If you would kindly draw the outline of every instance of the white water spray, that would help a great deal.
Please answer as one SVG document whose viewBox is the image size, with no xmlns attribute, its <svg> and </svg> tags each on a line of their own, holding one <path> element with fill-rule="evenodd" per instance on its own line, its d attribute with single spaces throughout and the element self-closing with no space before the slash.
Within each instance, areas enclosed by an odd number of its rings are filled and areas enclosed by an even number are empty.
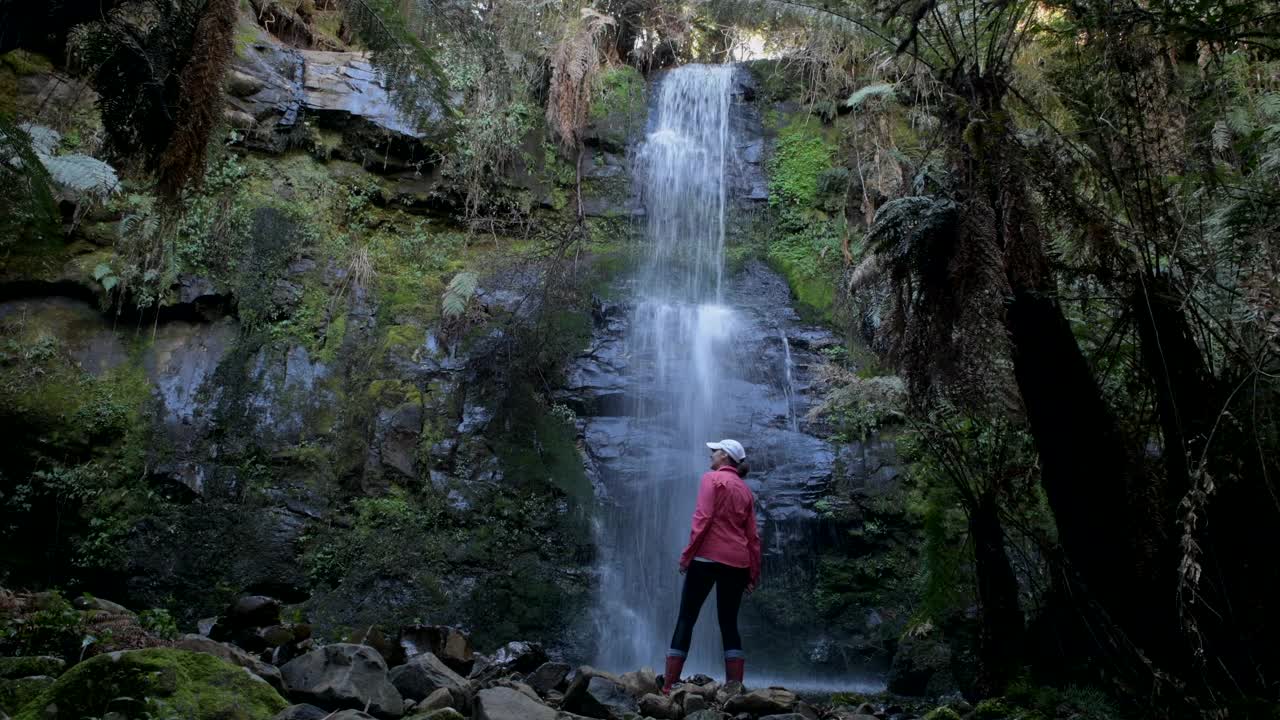
<svg viewBox="0 0 1280 720">
<path fill-rule="evenodd" d="M 676 618 L 682 579 L 677 570 L 678 556 L 687 538 L 700 475 L 708 468 L 709 452 L 703 443 L 730 432 L 720 412 L 733 374 L 734 335 L 738 319 L 732 309 L 723 304 L 726 178 L 732 148 L 729 115 L 735 67 L 692 65 L 673 70 L 661 81 L 650 132 L 637 152 L 636 177 L 646 209 L 648 256 L 639 275 L 629 346 L 632 368 L 634 433 L 645 439 L 637 443 L 636 472 L 617 499 L 619 506 L 604 515 L 602 576 L 597 620 L 602 644 L 597 664 L 614 671 L 661 665 Z M 712 601 L 707 601 L 685 672 L 720 672 L 722 657 Z"/>
</svg>

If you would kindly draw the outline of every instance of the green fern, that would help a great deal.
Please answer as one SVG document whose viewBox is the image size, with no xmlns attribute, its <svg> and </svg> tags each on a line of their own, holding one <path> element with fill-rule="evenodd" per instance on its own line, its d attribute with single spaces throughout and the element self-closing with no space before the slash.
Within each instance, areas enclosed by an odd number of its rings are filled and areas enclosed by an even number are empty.
<svg viewBox="0 0 1280 720">
<path fill-rule="evenodd" d="M 49 178 L 63 193 L 68 199 L 78 204 L 88 201 L 103 202 L 112 195 L 119 186 L 119 179 L 114 168 L 102 161 L 83 154 L 54 155 L 61 140 L 61 134 L 44 126 L 24 124 L 20 128 L 30 137 L 32 150 L 45 169 Z"/>
<path fill-rule="evenodd" d="M 452 278 L 442 296 L 442 310 L 445 318 L 458 318 L 464 314 L 471 299 L 474 295 L 478 286 L 478 276 L 475 272 L 465 271 L 457 274 Z"/>
<path fill-rule="evenodd" d="M 877 83 L 863 87 L 852 94 L 845 103 L 849 108 L 856 109 L 869 100 L 876 99 L 891 102 L 896 99 L 895 90 L 895 84 L 889 83 Z"/>
<path fill-rule="evenodd" d="M 30 135 L 0 114 L 0 247 L 10 244 L 21 236 L 53 232 L 57 218 L 57 206 L 51 190 L 52 182 L 32 143 Z"/>
</svg>

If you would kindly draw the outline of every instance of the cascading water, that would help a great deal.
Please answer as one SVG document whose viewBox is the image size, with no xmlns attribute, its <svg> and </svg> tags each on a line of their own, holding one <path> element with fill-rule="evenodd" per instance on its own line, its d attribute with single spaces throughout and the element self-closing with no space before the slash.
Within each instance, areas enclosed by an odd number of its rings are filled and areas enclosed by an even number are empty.
<svg viewBox="0 0 1280 720">
<path fill-rule="evenodd" d="M 733 437 L 746 445 L 765 549 L 764 590 L 785 587 L 789 577 L 811 582 L 816 570 L 817 516 L 813 506 L 832 480 L 836 451 L 827 441 L 808 433 L 802 420 L 811 403 L 805 378 L 819 359 L 814 346 L 836 342 L 828 331 L 801 323 L 784 280 L 754 261 L 730 278 L 723 259 L 727 231 L 735 212 L 761 200 L 761 130 L 750 106 L 734 99 L 747 76 L 739 67 L 691 65 L 668 71 L 655 86 L 647 135 L 632 154 L 634 179 L 644 209 L 647 256 L 632 284 L 631 312 L 617 317 L 603 311 L 597 321 L 597 344 L 575 363 L 571 383 L 584 401 L 583 428 L 587 465 L 601 501 L 595 521 L 599 570 L 595 611 L 596 667 L 617 672 L 662 665 L 676 619 L 682 582 L 676 563 L 687 537 L 699 479 L 710 463 L 705 441 Z M 776 592 L 771 599 L 756 597 L 745 602 L 740 618 L 750 685 L 780 682 L 795 688 L 875 689 L 832 667 L 811 667 L 826 646 L 822 627 L 778 625 Z M 724 675 L 713 593 L 703 607 L 684 674 Z"/>
<path fill-rule="evenodd" d="M 660 664 L 676 617 L 681 581 L 676 562 L 687 536 L 699 478 L 709 462 L 705 441 L 720 438 L 730 429 L 718 410 L 732 380 L 735 313 L 723 304 L 726 179 L 732 149 L 729 112 L 735 67 L 690 65 L 669 72 L 660 84 L 650 132 L 637 153 L 636 176 L 647 213 L 648 258 L 639 275 L 628 347 L 635 381 L 631 402 L 638 433 L 648 438 L 638 450 L 636 479 L 601 528 L 607 554 L 599 604 L 602 648 L 598 664 L 618 670 Z M 720 664 L 721 656 L 710 599 L 697 629 L 687 668 L 708 673 Z"/>
</svg>

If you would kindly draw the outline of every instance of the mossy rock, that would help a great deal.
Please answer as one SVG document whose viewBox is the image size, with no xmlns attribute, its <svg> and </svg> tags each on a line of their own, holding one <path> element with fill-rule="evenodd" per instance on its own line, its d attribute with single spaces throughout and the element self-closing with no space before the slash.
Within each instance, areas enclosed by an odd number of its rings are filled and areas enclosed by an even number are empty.
<svg viewBox="0 0 1280 720">
<path fill-rule="evenodd" d="M 960 714 L 950 707 L 939 707 L 927 713 L 922 720 L 961 720 Z"/>
<path fill-rule="evenodd" d="M 968 720 L 1045 720 L 1045 716 L 1037 711 L 1021 707 L 1006 698 L 995 698 L 981 701 L 975 708 L 972 714 L 968 716 Z"/>
<path fill-rule="evenodd" d="M 151 717 L 196 720 L 267 720 L 289 704 L 269 685 L 246 671 L 210 655 L 166 648 L 111 653 L 95 657 L 71 669 L 15 716 L 15 720 L 76 720 L 104 715 L 112 701 L 121 698 L 140 698 Z"/>
<path fill-rule="evenodd" d="M 54 677 L 61 675 L 65 667 L 65 661 L 59 657 L 47 656 L 21 656 L 19 657 L 0 657 L 0 678 L 16 679 L 42 675 Z"/>
<path fill-rule="evenodd" d="M 26 705 L 54 682 L 54 678 L 44 675 L 14 679 L 0 679 L 0 713 L 17 711 Z"/>
</svg>

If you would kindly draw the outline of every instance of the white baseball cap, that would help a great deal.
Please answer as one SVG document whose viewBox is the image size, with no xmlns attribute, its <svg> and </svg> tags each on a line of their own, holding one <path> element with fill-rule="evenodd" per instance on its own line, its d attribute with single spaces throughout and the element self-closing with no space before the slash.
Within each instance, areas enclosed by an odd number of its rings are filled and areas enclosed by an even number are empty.
<svg viewBox="0 0 1280 720">
<path fill-rule="evenodd" d="M 727 454 L 736 462 L 740 463 L 744 461 L 746 457 L 745 449 L 738 441 L 730 439 L 725 439 L 718 442 L 710 442 L 706 443 L 707 447 L 713 450 L 722 450 Z"/>
</svg>

